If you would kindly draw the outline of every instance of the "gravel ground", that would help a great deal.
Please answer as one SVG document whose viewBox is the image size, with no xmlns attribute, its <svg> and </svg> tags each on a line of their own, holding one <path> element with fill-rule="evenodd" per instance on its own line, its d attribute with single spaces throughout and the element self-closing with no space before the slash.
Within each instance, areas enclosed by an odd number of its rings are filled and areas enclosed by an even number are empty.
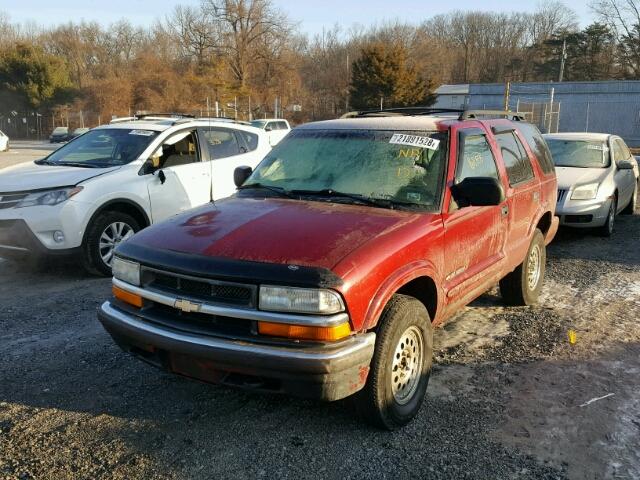
<svg viewBox="0 0 640 480">
<path fill-rule="evenodd" d="M 502 308 L 496 290 L 487 293 L 436 333 L 436 361 L 425 405 L 416 420 L 401 431 L 391 433 L 374 430 L 358 421 L 348 401 L 325 404 L 279 396 L 254 394 L 204 384 L 162 373 L 122 353 L 100 327 L 94 311 L 109 294 L 110 281 L 79 274 L 75 265 L 55 264 L 35 273 L 22 265 L 0 262 L 0 479 L 135 478 L 355 478 L 640 479 L 640 248 L 640 216 L 620 217 L 614 238 L 606 240 L 588 234 L 563 232 L 549 248 L 547 277 L 541 305 L 533 308 Z M 566 339 L 569 328 L 577 332 L 577 343 L 571 346 Z M 588 400 L 610 394 L 615 394 L 582 407 Z"/>
</svg>

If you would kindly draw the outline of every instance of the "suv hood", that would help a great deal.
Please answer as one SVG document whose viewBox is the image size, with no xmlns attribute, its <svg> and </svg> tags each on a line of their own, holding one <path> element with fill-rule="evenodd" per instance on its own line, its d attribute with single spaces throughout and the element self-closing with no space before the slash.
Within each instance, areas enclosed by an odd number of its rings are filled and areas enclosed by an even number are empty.
<svg viewBox="0 0 640 480">
<path fill-rule="evenodd" d="M 610 168 L 587 168 L 565 167 L 556 167 L 556 174 L 559 189 L 568 190 L 572 187 L 578 185 L 582 185 L 592 183 L 601 183 L 606 178 L 610 171 Z"/>
<path fill-rule="evenodd" d="M 340 260 L 366 242 L 377 236 L 415 220 L 419 215 L 410 212 L 316 201 L 304 201 L 281 199 L 257 199 L 232 197 L 180 215 L 141 231 L 126 243 L 176 252 L 258 262 L 321 267 L 331 270 Z"/>
<path fill-rule="evenodd" d="M 36 190 L 68 186 L 72 186 L 94 177 L 116 170 L 121 167 L 101 168 L 88 168 L 65 166 L 61 166 L 39 165 L 32 162 L 17 165 L 0 170 L 0 192 L 6 193 L 11 192 Z"/>
</svg>

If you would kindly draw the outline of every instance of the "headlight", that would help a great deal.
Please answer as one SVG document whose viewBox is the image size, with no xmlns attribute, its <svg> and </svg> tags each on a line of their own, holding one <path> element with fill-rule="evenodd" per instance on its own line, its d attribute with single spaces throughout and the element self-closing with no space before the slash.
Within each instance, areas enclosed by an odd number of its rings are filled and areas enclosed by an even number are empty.
<svg viewBox="0 0 640 480">
<path fill-rule="evenodd" d="M 267 286 L 260 286 L 259 306 L 262 310 L 303 313 L 330 314 L 341 312 L 345 309 L 342 299 L 338 293 L 334 291 L 325 289 L 313 289 L 286 287 Z"/>
<path fill-rule="evenodd" d="M 59 204 L 67 200 L 82 191 L 83 187 L 73 187 L 69 188 L 59 189 L 54 190 L 35 192 L 28 195 L 15 207 L 18 208 L 42 205 L 47 205 L 51 206 Z"/>
<path fill-rule="evenodd" d="M 588 184 L 579 186 L 575 188 L 571 196 L 571 200 L 587 200 L 594 199 L 597 195 L 599 184 L 597 183 Z"/>
<path fill-rule="evenodd" d="M 136 286 L 140 286 L 140 264 L 131 261 L 125 260 L 115 255 L 112 262 L 112 271 L 114 278 Z"/>
</svg>

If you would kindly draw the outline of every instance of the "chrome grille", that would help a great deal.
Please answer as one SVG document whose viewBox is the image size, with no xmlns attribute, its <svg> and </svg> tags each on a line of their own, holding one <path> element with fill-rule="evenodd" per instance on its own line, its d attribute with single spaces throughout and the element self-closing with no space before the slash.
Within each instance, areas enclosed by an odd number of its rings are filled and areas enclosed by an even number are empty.
<svg viewBox="0 0 640 480">
<path fill-rule="evenodd" d="M 11 208 L 15 206 L 26 197 L 28 196 L 28 193 L 0 193 L 0 209 L 6 209 Z"/>
<path fill-rule="evenodd" d="M 561 189 L 558 190 L 557 201 L 558 203 L 562 202 L 565 198 L 567 193 L 567 190 Z"/>
<path fill-rule="evenodd" d="M 257 301 L 257 286 L 195 277 L 158 270 L 147 267 L 142 267 L 142 280 L 144 287 L 174 295 L 205 301 L 209 303 L 250 308 L 255 308 Z"/>
</svg>

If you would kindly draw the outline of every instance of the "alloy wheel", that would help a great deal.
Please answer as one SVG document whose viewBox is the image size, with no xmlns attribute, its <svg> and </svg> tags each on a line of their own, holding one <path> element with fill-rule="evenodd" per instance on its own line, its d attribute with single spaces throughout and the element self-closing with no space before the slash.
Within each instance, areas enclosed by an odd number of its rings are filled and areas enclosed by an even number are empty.
<svg viewBox="0 0 640 480">
<path fill-rule="evenodd" d="M 418 386 L 420 378 L 421 366 L 423 362 L 424 349 L 422 333 L 416 326 L 410 326 L 401 336 L 398 342 L 393 356 L 391 381 L 392 383 L 392 392 L 395 400 L 398 404 L 405 405 L 411 400 Z"/>
<path fill-rule="evenodd" d="M 129 238 L 134 235 L 135 232 L 131 226 L 123 222 L 114 222 L 106 227 L 100 236 L 99 245 L 99 254 L 105 264 L 110 267 L 115 249 L 118 245 Z"/>
</svg>

